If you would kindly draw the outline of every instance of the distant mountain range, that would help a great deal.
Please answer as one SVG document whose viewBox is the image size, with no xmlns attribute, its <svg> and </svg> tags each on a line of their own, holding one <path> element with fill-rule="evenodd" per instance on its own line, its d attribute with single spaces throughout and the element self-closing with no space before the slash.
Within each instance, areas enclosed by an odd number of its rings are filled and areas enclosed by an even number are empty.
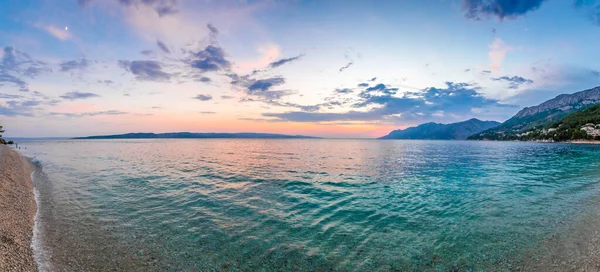
<svg viewBox="0 0 600 272">
<path fill-rule="evenodd" d="M 520 140 L 521 135 L 530 131 L 542 129 L 558 121 L 572 113 L 585 109 L 595 104 L 600 102 L 600 87 L 595 88 L 571 94 L 562 94 L 537 106 L 527 107 L 518 112 L 516 115 L 498 126 L 472 135 L 467 139 L 476 140 Z"/>
<path fill-rule="evenodd" d="M 133 133 L 114 135 L 86 136 L 88 137 L 77 137 L 72 139 L 145 139 L 168 138 L 186 138 L 190 139 L 195 138 L 242 138 L 246 139 L 250 138 L 255 139 L 306 139 L 317 138 L 319 137 L 314 137 L 299 135 L 267 134 L 269 133 L 202 133 L 180 132 L 176 132 L 174 133 Z"/>
<path fill-rule="evenodd" d="M 381 139 L 424 139 L 447 140 L 463 140 L 472 135 L 499 125 L 499 122 L 491 121 L 484 121 L 474 118 L 466 121 L 448 124 L 430 123 L 422 124 L 416 127 L 412 127 L 402 130 L 394 130 L 387 135 L 380 138 Z"/>
</svg>

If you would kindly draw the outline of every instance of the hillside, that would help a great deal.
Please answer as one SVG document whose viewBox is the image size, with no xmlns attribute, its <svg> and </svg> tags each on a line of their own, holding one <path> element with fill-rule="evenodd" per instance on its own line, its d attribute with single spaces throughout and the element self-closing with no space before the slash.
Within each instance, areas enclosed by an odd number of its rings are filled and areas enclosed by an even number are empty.
<svg viewBox="0 0 600 272">
<path fill-rule="evenodd" d="M 448 140 L 463 140 L 471 135 L 499 125 L 499 122 L 491 121 L 482 121 L 474 118 L 469 120 L 461 122 L 448 124 L 430 123 L 422 124 L 416 127 L 412 127 L 402 130 L 395 130 L 380 139 L 425 139 Z"/>
<path fill-rule="evenodd" d="M 86 136 L 88 137 L 77 137 L 72 139 L 144 139 L 167 138 L 186 138 L 190 139 L 195 138 L 239 138 L 270 139 L 294 139 L 317 138 L 308 136 L 296 135 L 269 134 L 265 133 L 201 133 L 179 132 L 173 133 L 133 133 L 114 135 Z"/>
<path fill-rule="evenodd" d="M 588 140 L 600 139 L 600 103 L 587 108 L 573 113 L 565 117 L 560 120 L 549 125 L 542 129 L 533 129 L 524 133 L 517 135 L 519 140 L 552 141 Z"/>
<path fill-rule="evenodd" d="M 497 127 L 472 135 L 467 139 L 476 140 L 516 140 L 520 139 L 517 135 L 537 129 L 542 129 L 574 112 L 581 110 L 600 102 L 600 86 L 595 88 L 571 94 L 563 94 L 536 106 L 524 108 L 511 118 Z"/>
</svg>

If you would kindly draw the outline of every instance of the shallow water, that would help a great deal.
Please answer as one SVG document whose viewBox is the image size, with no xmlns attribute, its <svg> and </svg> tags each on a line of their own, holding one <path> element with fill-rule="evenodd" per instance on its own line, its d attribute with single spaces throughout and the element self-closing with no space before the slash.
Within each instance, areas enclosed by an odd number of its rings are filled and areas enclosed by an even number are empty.
<svg viewBox="0 0 600 272">
<path fill-rule="evenodd" d="M 40 251 L 44 252 L 42 262 L 53 270 L 155 270 L 166 271 L 256 270 L 427 271 L 453 271 L 513 270 L 522 265 L 525 253 L 545 254 L 540 249 L 552 235 L 565 229 L 578 214 L 587 211 L 598 193 L 600 172 L 600 145 L 582 145 L 496 142 L 337 140 L 264 140 L 201 139 L 197 140 L 116 140 L 23 142 L 22 154 L 38 159 L 42 171 L 34 173 L 34 182 L 39 193 Z"/>
</svg>

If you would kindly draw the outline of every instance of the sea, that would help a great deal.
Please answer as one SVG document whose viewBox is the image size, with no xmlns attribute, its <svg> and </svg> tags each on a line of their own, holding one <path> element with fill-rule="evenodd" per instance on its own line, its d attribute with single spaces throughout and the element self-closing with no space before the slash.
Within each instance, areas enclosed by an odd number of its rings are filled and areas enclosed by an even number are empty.
<svg viewBox="0 0 600 272">
<path fill-rule="evenodd" d="M 495 271 L 542 270 L 562 263 L 578 265 L 589 251 L 589 243 L 599 227 L 600 145 L 510 142 L 313 139 L 138 139 L 132 140 L 87 140 L 21 141 L 19 151 L 34 162 L 32 175 L 38 207 L 33 242 L 36 263 L 41 271 Z"/>
</svg>

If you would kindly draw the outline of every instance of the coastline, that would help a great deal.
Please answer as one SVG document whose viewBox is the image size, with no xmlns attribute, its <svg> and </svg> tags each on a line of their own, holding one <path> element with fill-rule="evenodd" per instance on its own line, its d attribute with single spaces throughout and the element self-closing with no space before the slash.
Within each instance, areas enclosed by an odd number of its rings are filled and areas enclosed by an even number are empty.
<svg viewBox="0 0 600 272">
<path fill-rule="evenodd" d="M 15 151 L 4 145 L 0 145 L 0 209 L 2 212 L 0 214 L 0 271 L 36 271 L 36 267 L 33 256 L 32 243 L 34 224 L 34 219 L 37 209 L 37 205 L 35 199 L 30 167 L 25 158 Z"/>
<path fill-rule="evenodd" d="M 596 144 L 600 144 L 600 141 L 596 140 L 572 140 L 574 141 L 570 141 L 567 143 L 580 144 L 592 144 L 592 145 Z"/>
</svg>

